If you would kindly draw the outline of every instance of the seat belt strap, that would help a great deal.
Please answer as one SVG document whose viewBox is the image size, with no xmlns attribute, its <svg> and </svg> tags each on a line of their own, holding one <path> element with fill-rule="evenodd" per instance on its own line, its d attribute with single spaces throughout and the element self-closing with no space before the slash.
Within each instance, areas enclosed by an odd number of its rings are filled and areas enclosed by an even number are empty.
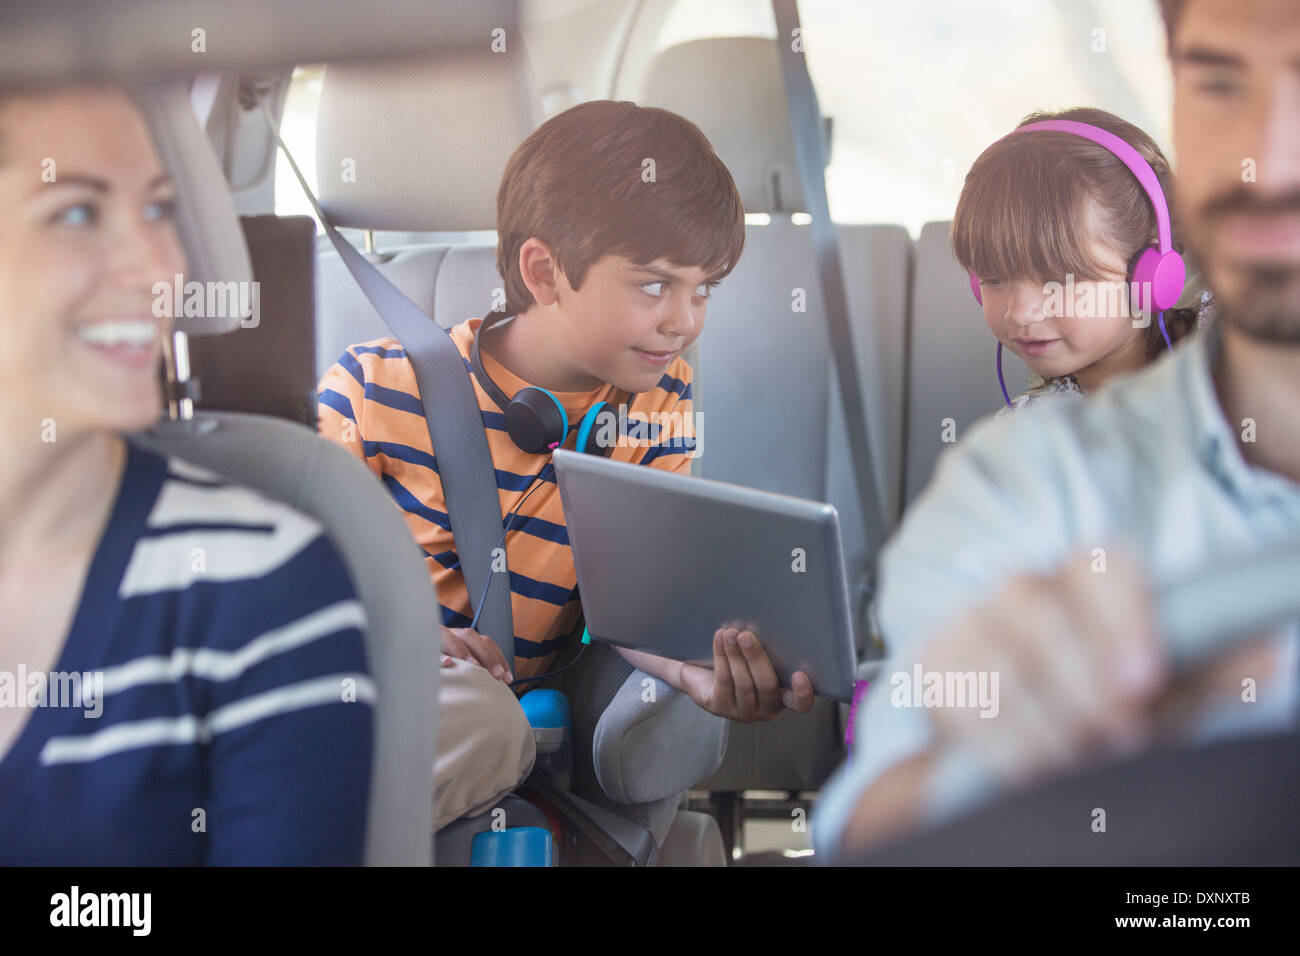
<svg viewBox="0 0 1300 956">
<path fill-rule="evenodd" d="M 429 317 L 337 232 L 320 206 L 274 124 L 264 102 L 260 106 L 270 130 L 334 247 L 385 325 L 401 343 L 415 371 L 421 401 L 434 452 L 455 544 L 473 613 L 479 613 L 473 602 L 484 590 L 493 565 L 493 554 L 504 528 L 494 467 L 468 364 L 446 330 Z M 496 643 L 513 671 L 515 656 L 508 570 L 505 581 L 486 590 L 479 628 Z"/>
<path fill-rule="evenodd" d="M 865 524 L 869 569 L 875 569 L 875 556 L 884 542 L 884 524 L 864 410 L 863 394 L 850 324 L 836 228 L 830 217 L 824 172 L 826 158 L 816 101 L 804 54 L 793 47 L 800 24 L 795 0 L 773 0 L 781 65 L 794 142 L 796 160 L 807 212 L 811 215 L 810 233 L 820 281 L 825 316 L 851 452 L 856 488 Z M 874 570 L 869 570 L 868 592 L 874 592 Z"/>
</svg>

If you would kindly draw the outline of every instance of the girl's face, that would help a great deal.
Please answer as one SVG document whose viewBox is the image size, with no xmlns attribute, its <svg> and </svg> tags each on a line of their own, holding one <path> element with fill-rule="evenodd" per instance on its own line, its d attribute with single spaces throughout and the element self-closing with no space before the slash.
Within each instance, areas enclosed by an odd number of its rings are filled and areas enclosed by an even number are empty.
<svg viewBox="0 0 1300 956">
<path fill-rule="evenodd" d="M 0 386 L 15 422 L 29 417 L 33 436 L 46 431 L 48 418 L 56 425 L 56 440 L 90 430 L 132 431 L 153 424 L 161 407 L 158 377 L 162 339 L 170 330 L 170 320 L 153 315 L 153 284 L 185 272 L 185 262 L 173 222 L 174 189 L 155 154 L 141 114 L 120 90 L 82 88 L 45 95 L 14 97 L 0 105 L 0 320 L 5 346 L 0 351 Z"/>
<path fill-rule="evenodd" d="M 1094 257 L 1106 267 L 1104 279 L 1081 281 L 1067 275 L 1047 284 L 1035 280 L 980 277 L 984 318 L 993 334 L 1004 346 L 1020 356 L 1033 372 L 1046 379 L 1074 374 L 1084 390 L 1093 390 L 1114 374 L 1139 368 L 1146 362 L 1144 330 L 1134 325 L 1126 274 L 1128 262 L 1124 254 L 1095 239 L 1093 246 Z"/>
</svg>

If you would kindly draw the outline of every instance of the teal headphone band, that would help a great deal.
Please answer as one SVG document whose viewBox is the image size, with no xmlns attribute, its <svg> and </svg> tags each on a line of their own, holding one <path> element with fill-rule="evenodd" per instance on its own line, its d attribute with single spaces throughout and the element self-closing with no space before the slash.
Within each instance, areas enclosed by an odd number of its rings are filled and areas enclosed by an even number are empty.
<svg viewBox="0 0 1300 956">
<path fill-rule="evenodd" d="M 617 413 L 608 402 L 601 401 L 594 404 L 584 416 L 579 426 L 575 441 L 575 450 L 604 456 L 608 455 L 613 446 L 606 448 L 598 442 L 592 444 L 592 432 L 597 429 L 599 423 L 608 421 L 609 416 L 613 416 L 615 429 L 617 435 Z"/>
<path fill-rule="evenodd" d="M 483 320 L 475 334 L 471 349 L 471 366 L 474 376 L 493 401 L 505 413 L 506 431 L 517 446 L 529 454 L 546 454 L 563 444 L 569 432 L 569 419 L 563 405 L 553 393 L 542 387 L 527 385 L 510 398 L 488 375 L 482 363 L 479 344 L 481 336 L 492 326 L 513 316 L 507 313 L 499 313 Z M 577 451 L 608 456 L 617 442 L 600 441 L 607 433 L 618 434 L 617 410 L 607 402 L 601 401 L 588 410 L 579 424 L 575 447 Z M 602 426 L 609 421 L 615 427 L 608 431 Z M 591 438 L 596 431 L 596 442 Z"/>
</svg>

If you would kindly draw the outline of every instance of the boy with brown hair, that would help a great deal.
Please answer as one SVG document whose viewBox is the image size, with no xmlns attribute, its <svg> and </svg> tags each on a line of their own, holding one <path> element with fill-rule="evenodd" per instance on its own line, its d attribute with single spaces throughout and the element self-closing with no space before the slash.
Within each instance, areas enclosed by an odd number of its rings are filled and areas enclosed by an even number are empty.
<svg viewBox="0 0 1300 956">
<path fill-rule="evenodd" d="M 443 663 L 435 789 L 435 827 L 484 811 L 527 776 L 534 759 L 533 735 L 509 685 L 547 671 L 581 615 L 575 574 L 549 445 L 507 430 L 508 400 L 527 388 L 555 421 L 562 447 L 573 448 L 588 412 L 602 402 L 625 407 L 624 420 L 639 423 L 637 439 L 624 434 L 607 451 L 612 459 L 685 473 L 696 450 L 690 368 L 681 355 L 701 334 L 709 292 L 734 268 L 744 245 L 744 213 L 733 179 L 697 126 L 672 113 L 627 102 L 595 101 L 574 107 L 543 124 L 522 143 L 506 166 L 497 199 L 498 268 L 504 279 L 505 315 L 469 319 L 449 331 L 468 364 L 477 340 L 480 363 L 473 376 L 506 522 L 514 659 L 507 661 L 491 638 L 472 629 L 473 617 L 413 368 L 395 338 L 353 345 L 323 377 L 318 390 L 321 432 L 358 456 L 386 484 L 425 555 L 441 600 Z M 713 670 L 619 648 L 629 663 L 683 691 L 710 713 L 745 721 L 773 719 L 785 706 L 802 713 L 812 707 L 812 686 L 802 671 L 784 691 L 754 634 L 727 629 L 715 632 Z M 638 521 L 659 518 L 629 515 L 629 534 Z"/>
</svg>

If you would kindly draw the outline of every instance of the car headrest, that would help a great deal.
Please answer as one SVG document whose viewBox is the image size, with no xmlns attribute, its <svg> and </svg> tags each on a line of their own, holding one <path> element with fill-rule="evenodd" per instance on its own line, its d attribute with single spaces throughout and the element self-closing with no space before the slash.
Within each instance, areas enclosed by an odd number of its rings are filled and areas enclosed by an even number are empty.
<svg viewBox="0 0 1300 956">
<path fill-rule="evenodd" d="M 256 302 L 252 292 L 253 271 L 245 239 L 223 169 L 193 111 L 188 90 L 182 82 L 132 88 L 131 95 L 145 117 L 161 162 L 175 181 L 177 200 L 177 229 L 189 263 L 184 289 L 172 299 L 184 302 L 194 281 L 202 290 L 216 289 L 221 292 L 220 298 L 203 292 L 204 313 L 209 303 L 227 303 L 199 316 L 181 314 L 190 310 L 173 308 L 175 329 L 191 335 L 207 335 L 233 331 L 247 317 L 238 305 Z M 226 291 L 236 289 L 233 299 Z"/>
<path fill-rule="evenodd" d="M 750 37 L 724 37 L 686 42 L 663 50 L 653 60 L 642 82 L 641 105 L 660 107 L 682 115 L 700 127 L 730 171 L 741 196 L 746 213 L 789 213 L 805 210 L 783 82 L 779 50 L 774 39 Z M 829 120 L 824 120 L 823 127 L 829 160 Z"/>
<path fill-rule="evenodd" d="M 516 40 L 509 52 L 462 52 L 402 61 L 332 64 L 325 69 L 317 125 L 316 162 L 321 206 L 337 227 L 413 232 L 494 230 L 497 188 L 510 154 L 542 120 L 541 102 L 523 51 Z"/>
<path fill-rule="evenodd" d="M 96 0 L 92 3 L 25 3 L 0 1 L 0 88 L 39 87 L 77 81 L 118 83 L 186 79 L 197 71 L 240 71 L 351 59 L 424 55 L 436 51 L 479 48 L 491 36 L 495 42 L 518 36 L 518 0 L 477 0 L 448 7 L 446 16 L 427 3 L 395 0 L 274 0 Z"/>
</svg>

